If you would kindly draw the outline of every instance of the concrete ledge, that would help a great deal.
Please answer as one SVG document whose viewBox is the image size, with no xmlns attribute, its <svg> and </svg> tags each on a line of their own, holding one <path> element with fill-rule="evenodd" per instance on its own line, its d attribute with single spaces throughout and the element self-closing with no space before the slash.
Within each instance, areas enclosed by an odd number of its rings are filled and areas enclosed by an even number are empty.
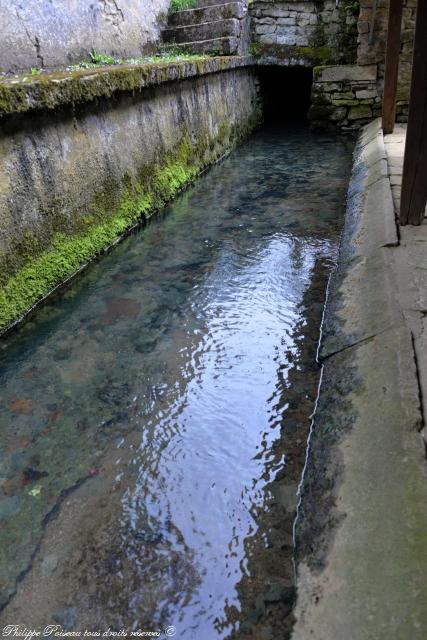
<svg viewBox="0 0 427 640">
<path fill-rule="evenodd" d="M 396 285 L 393 279 L 390 257 L 384 248 L 398 245 L 397 231 L 380 120 L 378 119 L 363 129 L 355 148 L 353 169 L 348 193 L 347 210 L 340 251 L 339 265 L 331 280 L 330 293 L 323 328 L 323 338 L 319 355 L 323 359 L 334 353 L 355 344 L 389 328 L 403 324 L 403 315 L 395 295 Z"/>
<path fill-rule="evenodd" d="M 427 634 L 427 611 L 425 604 L 427 565 L 427 465 L 421 433 L 422 414 L 413 341 L 397 295 L 393 253 L 398 242 L 388 180 L 384 175 L 384 148 L 380 124 L 377 120 L 362 130 L 356 149 L 338 268 L 331 281 L 320 352 L 324 362 L 319 399 L 313 426 L 296 527 L 298 584 L 295 625 L 292 640 L 329 640 L 333 638 L 357 640 L 422 640 Z"/>
<path fill-rule="evenodd" d="M 292 640 L 374 640 L 421 640 L 426 637 L 427 611 L 425 604 L 425 586 L 427 571 L 427 486 L 426 463 L 419 430 L 421 424 L 415 366 L 410 332 L 403 326 L 380 334 L 365 342 L 333 356 L 325 364 L 321 394 L 311 442 L 310 460 L 304 485 L 302 521 L 298 527 L 299 556 L 298 600 L 295 613 L 297 619 Z"/>
<path fill-rule="evenodd" d="M 29 75 L 18 79 L 0 79 L 0 117 L 16 113 L 22 113 L 45 109 L 55 109 L 65 105 L 88 102 L 101 98 L 108 98 L 116 94 L 126 92 L 137 92 L 148 87 L 178 80 L 182 80 L 247 66 L 254 63 L 250 56 L 218 56 L 173 62 L 159 62 L 136 65 L 122 65 L 67 72 L 56 72 L 33 77 Z"/>
</svg>

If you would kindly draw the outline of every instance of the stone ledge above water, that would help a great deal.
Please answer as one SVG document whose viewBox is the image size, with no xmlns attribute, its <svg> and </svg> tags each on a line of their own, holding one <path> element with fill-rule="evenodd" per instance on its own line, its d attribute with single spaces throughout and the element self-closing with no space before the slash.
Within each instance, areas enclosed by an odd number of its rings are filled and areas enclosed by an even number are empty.
<svg viewBox="0 0 427 640">
<path fill-rule="evenodd" d="M 116 94 L 138 92 L 146 88 L 166 83 L 244 67 L 253 64 L 253 59 L 249 56 L 218 56 L 214 57 L 200 56 L 193 59 L 168 62 L 155 62 L 135 65 L 130 64 L 73 71 L 59 71 L 38 76 L 24 75 L 20 78 L 6 79 L 0 81 L 0 117 L 18 113 L 26 113 L 36 110 L 55 109 L 66 105 L 89 102 L 99 98 L 109 98 Z"/>
<path fill-rule="evenodd" d="M 425 539 L 427 528 L 427 469 L 424 446 L 420 431 L 423 425 L 415 354 L 410 329 L 405 319 L 398 293 L 394 253 L 398 242 L 380 119 L 362 129 L 356 148 L 337 271 L 331 280 L 322 333 L 320 356 L 324 363 L 321 386 L 313 426 L 296 531 L 298 548 L 298 598 L 295 613 L 297 620 L 291 640 L 342 638 L 388 640 L 392 638 L 424 639 L 427 623 L 424 593 L 427 558 Z"/>
</svg>

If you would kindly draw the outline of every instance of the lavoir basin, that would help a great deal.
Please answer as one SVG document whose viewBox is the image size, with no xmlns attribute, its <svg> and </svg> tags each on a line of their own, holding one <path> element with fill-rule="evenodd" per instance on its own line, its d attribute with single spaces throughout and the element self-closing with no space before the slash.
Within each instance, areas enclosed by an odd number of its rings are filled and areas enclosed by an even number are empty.
<svg viewBox="0 0 427 640">
<path fill-rule="evenodd" d="M 295 593 L 293 530 L 300 482 L 320 373 L 316 355 L 328 277 L 336 262 L 351 160 L 350 143 L 337 135 L 313 133 L 302 126 L 264 128 L 198 180 L 146 226 L 124 240 L 1 342 L 1 456 L 0 481 L 1 625 L 16 624 L 39 630 L 53 623 L 64 630 L 136 634 L 141 631 L 165 633 L 184 640 L 210 640 L 253 637 L 275 640 L 289 636 Z"/>
</svg>

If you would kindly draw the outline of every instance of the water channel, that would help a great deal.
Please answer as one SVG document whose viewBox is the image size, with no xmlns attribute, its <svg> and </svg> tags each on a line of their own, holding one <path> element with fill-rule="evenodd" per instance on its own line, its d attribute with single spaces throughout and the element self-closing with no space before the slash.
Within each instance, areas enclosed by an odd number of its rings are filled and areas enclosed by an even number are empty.
<svg viewBox="0 0 427 640">
<path fill-rule="evenodd" d="M 2 434 L 0 478 L 1 622 L 39 628 L 55 623 L 68 630 L 163 630 L 175 626 L 175 637 L 185 640 L 218 640 L 224 638 L 286 638 L 291 623 L 294 588 L 292 532 L 298 485 L 305 458 L 306 442 L 320 374 L 315 358 L 328 275 L 336 260 L 351 159 L 349 143 L 333 134 L 314 134 L 303 126 L 263 128 L 177 198 L 171 206 L 97 262 L 0 344 L 1 378 L 0 423 Z"/>
</svg>

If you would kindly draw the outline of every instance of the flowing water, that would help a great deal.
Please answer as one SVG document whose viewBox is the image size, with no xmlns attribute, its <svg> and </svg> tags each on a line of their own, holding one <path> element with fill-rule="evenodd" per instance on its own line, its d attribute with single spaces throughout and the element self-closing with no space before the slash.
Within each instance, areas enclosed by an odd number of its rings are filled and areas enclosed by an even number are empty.
<svg viewBox="0 0 427 640">
<path fill-rule="evenodd" d="M 344 139 L 297 128 L 263 129 L 204 176 L 151 223 L 128 238 L 76 280 L 68 290 L 38 311 L 31 320 L 1 343 L 1 465 L 0 470 L 1 622 L 39 629 L 56 622 L 65 630 L 109 631 L 161 631 L 185 640 L 209 640 L 238 637 L 285 638 L 289 630 L 293 600 L 292 530 L 296 500 L 319 373 L 315 358 L 327 278 L 336 258 L 350 163 L 350 149 Z"/>
</svg>

